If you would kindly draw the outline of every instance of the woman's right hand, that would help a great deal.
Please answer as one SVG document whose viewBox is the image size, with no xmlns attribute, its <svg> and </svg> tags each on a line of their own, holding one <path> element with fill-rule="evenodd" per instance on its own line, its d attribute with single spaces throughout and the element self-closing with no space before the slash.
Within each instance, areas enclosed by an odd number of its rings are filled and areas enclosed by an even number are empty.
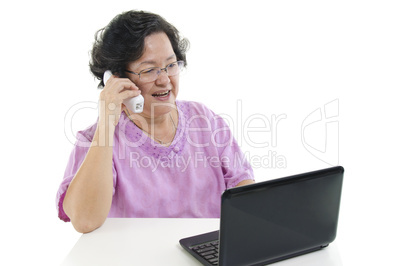
<svg viewBox="0 0 402 266">
<path fill-rule="evenodd" d="M 119 120 L 122 110 L 123 100 L 130 98 L 135 97 L 141 94 L 141 92 L 137 86 L 130 79 L 126 78 L 119 78 L 116 76 L 112 75 L 106 83 L 100 95 L 99 100 L 99 120 L 105 122 L 114 122 L 113 126 L 116 126 Z"/>
</svg>

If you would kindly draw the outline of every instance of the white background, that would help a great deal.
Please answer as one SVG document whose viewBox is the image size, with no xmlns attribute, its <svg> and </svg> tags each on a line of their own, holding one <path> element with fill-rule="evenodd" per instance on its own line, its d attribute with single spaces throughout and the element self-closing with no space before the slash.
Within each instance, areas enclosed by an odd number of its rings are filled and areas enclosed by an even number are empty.
<svg viewBox="0 0 402 266">
<path fill-rule="evenodd" d="M 179 99 L 202 101 L 217 113 L 234 118 L 233 128 L 243 150 L 256 160 L 267 157 L 270 150 L 287 162 L 281 169 L 274 164 L 255 166 L 256 181 L 260 181 L 327 167 L 338 163 L 346 168 L 337 242 L 344 265 L 363 265 L 370 262 L 379 265 L 394 265 L 400 261 L 401 218 L 396 214 L 400 212 L 401 193 L 400 152 L 401 148 L 400 101 L 397 92 L 402 89 L 402 7 L 398 1 L 199 1 L 97 1 L 16 1 L 1 5 L 0 17 L 1 115 L 1 213 L 0 240 L 4 244 L 0 252 L 0 265 L 57 265 L 63 260 L 80 236 L 70 224 L 58 220 L 55 204 L 55 198 L 72 146 L 70 134 L 95 122 L 97 112 L 94 108 L 99 92 L 88 68 L 89 55 L 95 31 L 106 25 L 117 13 L 132 9 L 146 10 L 160 14 L 177 27 L 190 41 L 187 70 L 182 74 Z M 328 104 L 334 116 L 326 134 L 325 119 L 302 131 L 303 122 L 312 112 Z M 287 115 L 277 123 L 275 145 L 272 141 L 273 130 L 265 130 L 273 115 Z M 306 142 L 317 149 L 327 148 L 326 152 L 313 156 L 303 145 L 302 132 L 306 134 Z M 257 128 L 247 137 L 239 133 L 249 117 L 256 118 L 249 126 Z M 81 107 L 65 124 L 65 118 L 71 108 Z M 267 141 L 269 146 L 264 148 L 255 146 Z"/>
</svg>

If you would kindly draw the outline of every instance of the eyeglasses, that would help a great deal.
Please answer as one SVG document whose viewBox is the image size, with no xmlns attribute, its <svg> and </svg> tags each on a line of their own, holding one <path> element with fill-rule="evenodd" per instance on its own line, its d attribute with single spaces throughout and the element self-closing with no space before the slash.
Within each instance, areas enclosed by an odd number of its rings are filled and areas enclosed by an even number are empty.
<svg viewBox="0 0 402 266">
<path fill-rule="evenodd" d="M 132 72 L 134 71 L 125 70 L 126 72 L 134 74 L 139 76 L 140 80 L 144 82 L 152 82 L 156 80 L 163 70 L 164 71 L 165 71 L 168 76 L 174 76 L 179 74 L 184 65 L 184 61 L 177 61 L 172 63 L 171 63 L 164 68 L 156 67 L 148 68 L 143 70 L 138 73 Z"/>
</svg>

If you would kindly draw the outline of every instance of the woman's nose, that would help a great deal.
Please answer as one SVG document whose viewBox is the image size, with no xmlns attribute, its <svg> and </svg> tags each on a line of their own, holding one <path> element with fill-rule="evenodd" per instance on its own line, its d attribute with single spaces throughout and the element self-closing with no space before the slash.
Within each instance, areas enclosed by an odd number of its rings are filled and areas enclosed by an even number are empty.
<svg viewBox="0 0 402 266">
<path fill-rule="evenodd" d="M 156 78 L 156 83 L 157 85 L 168 84 L 170 81 L 170 79 L 168 75 L 165 70 L 161 70 L 161 72 L 159 74 L 157 80 Z"/>
</svg>

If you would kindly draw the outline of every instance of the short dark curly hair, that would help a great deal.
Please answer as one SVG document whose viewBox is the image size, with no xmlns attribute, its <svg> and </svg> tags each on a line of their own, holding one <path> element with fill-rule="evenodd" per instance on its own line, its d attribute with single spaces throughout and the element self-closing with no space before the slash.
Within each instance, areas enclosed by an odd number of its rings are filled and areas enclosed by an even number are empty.
<svg viewBox="0 0 402 266">
<path fill-rule="evenodd" d="M 159 15 L 148 12 L 132 10 L 119 14 L 105 27 L 97 31 L 95 35 L 95 41 L 91 53 L 90 70 L 95 77 L 100 80 L 99 87 L 103 87 L 103 75 L 106 70 L 110 70 L 115 74 L 121 77 L 126 77 L 125 70 L 128 64 L 140 58 L 144 51 L 144 41 L 146 37 L 154 33 L 164 32 L 168 37 L 178 60 L 184 61 L 184 65 L 187 66 L 186 54 L 189 44 L 188 40 L 181 37 L 178 30 Z"/>
</svg>

